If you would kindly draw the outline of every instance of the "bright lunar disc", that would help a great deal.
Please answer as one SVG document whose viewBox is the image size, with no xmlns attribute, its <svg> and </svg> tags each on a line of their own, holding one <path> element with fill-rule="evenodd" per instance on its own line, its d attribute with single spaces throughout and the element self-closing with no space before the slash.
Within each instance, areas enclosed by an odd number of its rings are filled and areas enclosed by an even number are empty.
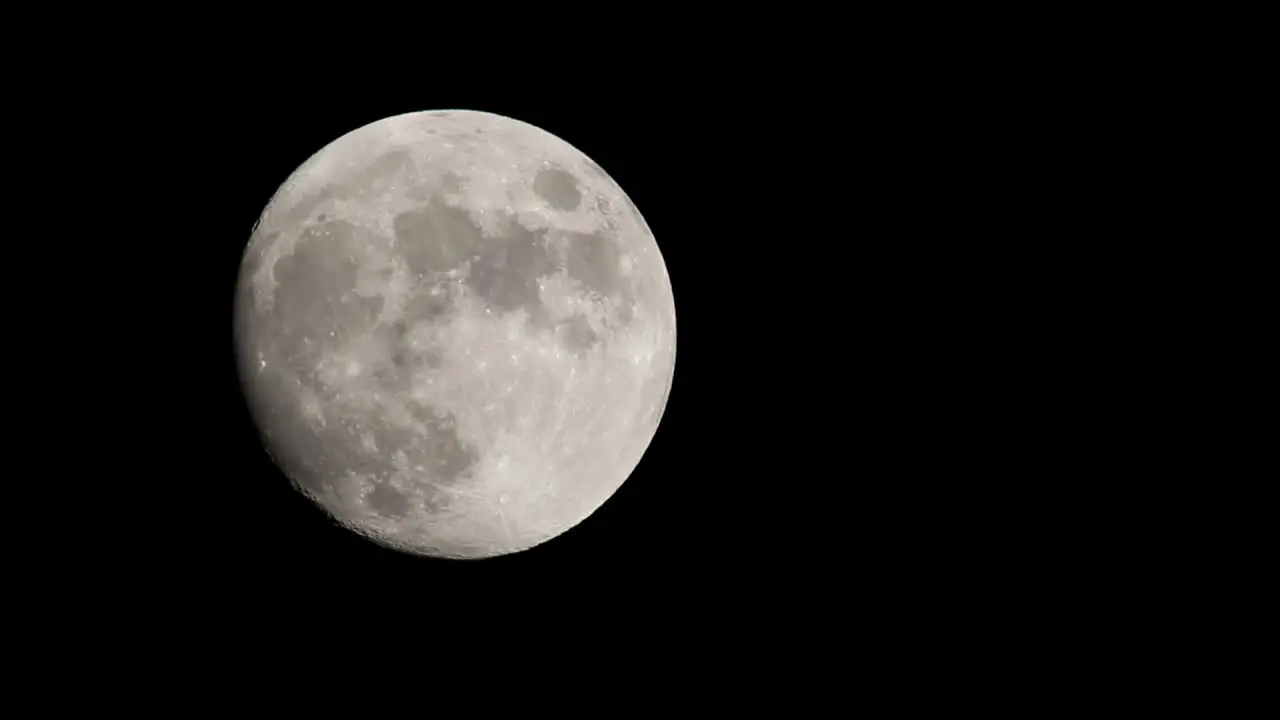
<svg viewBox="0 0 1280 720">
<path fill-rule="evenodd" d="M 662 256 L 645 222 L 619 186 L 582 152 L 539 128 L 505 117 L 471 110 L 396 115 L 359 128 L 323 148 L 292 174 L 267 205 L 244 253 L 236 304 L 236 350 L 246 399 L 269 453 L 294 484 L 345 526 L 401 551 L 444 557 L 479 558 L 525 550 L 576 525 L 603 504 L 633 471 L 654 435 L 666 402 L 674 368 L 676 327 L 672 290 Z"/>
</svg>

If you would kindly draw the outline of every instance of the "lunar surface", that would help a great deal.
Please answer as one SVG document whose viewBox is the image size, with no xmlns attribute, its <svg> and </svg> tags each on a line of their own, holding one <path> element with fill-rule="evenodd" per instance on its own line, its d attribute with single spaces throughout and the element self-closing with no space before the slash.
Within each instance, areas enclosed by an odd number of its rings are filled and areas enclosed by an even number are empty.
<svg viewBox="0 0 1280 720">
<path fill-rule="evenodd" d="M 377 121 L 339 138 L 306 161 L 274 195 L 255 227 L 244 255 L 237 291 L 235 343 L 245 397 L 270 455 L 296 486 L 346 527 L 403 552 L 442 557 L 477 558 L 518 552 L 565 532 L 600 507 L 632 473 L 652 439 L 664 409 L 674 370 L 676 329 L 673 295 L 663 258 L 644 219 L 618 185 L 584 154 L 546 131 L 510 118 L 471 110 L 410 113 Z"/>
</svg>

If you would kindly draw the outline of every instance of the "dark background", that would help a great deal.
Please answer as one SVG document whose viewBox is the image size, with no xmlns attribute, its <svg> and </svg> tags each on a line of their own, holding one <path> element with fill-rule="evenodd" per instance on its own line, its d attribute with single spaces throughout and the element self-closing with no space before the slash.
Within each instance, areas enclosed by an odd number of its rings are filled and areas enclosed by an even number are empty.
<svg viewBox="0 0 1280 720">
<path fill-rule="evenodd" d="M 336 586 L 369 588 L 372 593 L 509 586 L 536 593 L 554 575 L 629 592 L 690 595 L 721 590 L 723 584 L 793 566 L 819 549 L 818 528 L 802 522 L 835 496 L 815 494 L 811 484 L 845 486 L 850 469 L 829 457 L 819 438 L 842 422 L 841 409 L 829 405 L 847 379 L 834 379 L 819 397 L 802 390 L 822 368 L 825 349 L 846 342 L 844 324 L 829 325 L 828 337 L 806 337 L 822 308 L 806 288 L 824 260 L 804 237 L 806 180 L 779 167 L 778 142 L 759 139 L 760 127 L 734 118 L 735 109 L 704 98 L 701 104 L 495 92 L 373 92 L 338 102 L 318 90 L 249 92 L 237 87 L 234 107 L 216 108 L 196 164 L 183 159 L 174 182 L 214 199 L 178 241 L 189 289 L 183 293 L 182 334 L 200 347 L 191 365 L 171 377 L 176 420 L 190 430 L 167 429 L 182 440 L 161 450 L 165 472 L 150 481 L 180 488 L 175 496 L 151 496 L 158 521 L 189 541 L 182 546 L 147 543 L 156 572 L 176 567 L 185 580 L 220 587 L 219 592 L 267 593 L 283 600 L 309 598 Z M 552 541 L 520 554 L 476 561 L 431 560 L 389 551 L 339 527 L 292 488 L 263 452 L 239 393 L 231 352 L 230 301 L 240 257 L 254 222 L 280 183 L 311 154 L 351 129 L 395 113 L 448 108 L 478 109 L 514 117 L 551 131 L 592 157 L 625 189 L 652 227 L 668 266 L 677 306 L 678 343 L 675 379 L 658 433 L 637 470 L 608 503 L 579 526 Z M 180 497 L 188 510 L 172 515 L 163 508 Z M 431 602 L 449 603 L 450 594 L 430 593 Z"/>
<path fill-rule="evenodd" d="M 906 8 L 899 19 L 792 16 L 657 18 L 663 32 L 614 27 L 528 32 L 499 55 L 472 23 L 390 22 L 366 13 L 369 30 L 329 12 L 271 31 L 256 17 L 222 30 L 213 14 L 127 18 L 112 9 L 110 22 L 78 12 L 53 24 L 14 20 L 6 70 L 7 252 L 11 401 L 34 400 L 11 412 L 12 462 L 6 473 L 6 599 L 31 600 L 36 613 L 11 612 L 13 628 L 62 661 L 96 646 L 115 664 L 157 638 L 205 658 L 212 639 L 256 654 L 270 631 L 299 628 L 371 645 L 388 641 L 422 648 L 443 634 L 466 635 L 428 663 L 464 646 L 525 662 L 561 647 L 491 642 L 513 628 L 593 627 L 612 646 L 627 628 L 671 639 L 660 664 L 705 642 L 717 655 L 759 659 L 769 686 L 777 667 L 816 662 L 839 671 L 838 689 L 870 665 L 910 686 L 893 701 L 935 694 L 934 677 L 982 677 L 970 687 L 1006 689 L 1010 676 L 974 660 L 996 651 L 1021 673 L 1061 676 L 1030 660 L 1074 645 L 1086 661 L 1129 661 L 1098 617 L 1137 621 L 1165 602 L 1117 610 L 1167 535 L 1149 534 L 1128 552 L 1108 526 L 1131 526 L 1153 515 L 1145 503 L 1126 505 L 1122 487 L 1151 463 L 1147 453 L 1120 467 L 1102 456 L 1129 446 L 1145 421 L 1117 406 L 1110 380 L 1123 345 L 1096 337 L 1100 325 L 1130 337 L 1146 316 L 1109 326 L 1108 286 L 1151 276 L 1117 251 L 1149 233 L 1150 211 L 1113 223 L 1147 183 L 1133 149 L 1193 103 L 1175 67 L 1176 103 L 1147 117 L 1130 113 L 1166 61 L 1131 38 L 1190 36 L 1096 20 L 1116 37 L 1109 44 L 1057 17 L 1011 26 L 1009 17 Z M 679 325 L 676 377 L 661 428 L 641 466 L 616 497 L 575 530 L 525 554 L 468 563 L 396 556 L 333 526 L 266 463 L 237 392 L 231 353 L 231 293 L 241 250 L 271 192 L 309 155 L 351 128 L 399 112 L 452 107 L 495 111 L 545 127 L 593 157 L 623 186 L 652 226 L 672 275 Z M 1181 138 L 1152 153 L 1179 163 Z M 1106 44 L 1125 48 L 1138 64 L 1108 57 Z M 168 653 L 138 654 L 185 671 Z M 700 684 L 721 666 L 698 667 Z"/>
<path fill-rule="evenodd" d="M 953 539 L 985 532 L 956 507 L 983 502 L 972 485 L 954 480 L 979 446 L 958 442 L 958 429 L 977 423 L 980 408 L 963 395 L 981 389 L 965 379 L 967 358 L 981 346 L 980 317 L 963 312 L 955 276 L 963 248 L 937 227 L 966 223 L 966 209 L 935 190 L 958 187 L 957 126 L 936 123 L 938 108 L 912 101 L 922 90 L 876 74 L 832 75 L 826 92 L 812 92 L 738 61 L 731 68 L 712 57 L 685 72 L 600 74 L 561 90 L 525 76 L 482 75 L 467 83 L 411 82 L 405 73 L 338 84 L 319 76 L 239 74 L 217 64 L 183 67 L 180 77 L 152 59 L 90 79 L 113 99 L 60 118 L 55 130 L 92 147 L 92 171 L 59 177 L 80 191 L 78 265 L 110 287 L 84 309 L 108 335 L 96 347 L 94 397 L 102 416 L 91 435 L 93 467 L 111 467 L 120 480 L 86 483 L 80 502 L 93 530 L 60 537 L 74 546 L 77 583 L 182 611 L 180 623 L 232 618 L 273 621 L 293 614 L 332 613 L 338 597 L 360 605 L 408 596 L 425 609 L 453 610 L 471 601 L 560 599 L 559 607 L 591 614 L 641 602 L 682 614 L 740 606 L 772 618 L 777 603 L 810 607 L 838 601 L 840 588 L 864 588 L 886 605 L 908 600 L 898 590 L 945 567 L 971 567 Z M 231 303 L 240 257 L 256 219 L 286 176 L 318 149 L 356 127 L 396 113 L 445 108 L 477 109 L 515 117 L 553 132 L 599 162 L 632 198 L 654 232 L 669 270 L 679 319 L 675 378 L 661 426 L 639 468 L 612 499 L 577 528 L 525 553 L 477 561 L 434 561 L 387 551 L 333 524 L 270 464 L 249 421 L 232 364 Z M 67 377 L 81 371 L 70 356 Z"/>
</svg>

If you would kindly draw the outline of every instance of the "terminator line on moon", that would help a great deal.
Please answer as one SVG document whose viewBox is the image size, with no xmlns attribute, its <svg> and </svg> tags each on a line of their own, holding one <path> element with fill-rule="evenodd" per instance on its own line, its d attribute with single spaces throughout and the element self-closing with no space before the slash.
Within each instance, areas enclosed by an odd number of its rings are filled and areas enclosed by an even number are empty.
<svg viewBox="0 0 1280 720">
<path fill-rule="evenodd" d="M 273 459 L 294 484 L 342 524 L 378 542 L 414 554 L 478 559 L 527 549 L 564 532 L 598 509 L 631 474 L 652 439 L 664 409 L 674 369 L 676 329 L 673 295 L 663 258 L 645 221 L 618 185 L 584 154 L 546 131 L 510 118 L 474 110 L 409 113 L 379 120 L 342 136 L 309 159 L 277 190 L 255 227 L 242 262 L 236 298 L 235 344 L 247 404 Z"/>
</svg>

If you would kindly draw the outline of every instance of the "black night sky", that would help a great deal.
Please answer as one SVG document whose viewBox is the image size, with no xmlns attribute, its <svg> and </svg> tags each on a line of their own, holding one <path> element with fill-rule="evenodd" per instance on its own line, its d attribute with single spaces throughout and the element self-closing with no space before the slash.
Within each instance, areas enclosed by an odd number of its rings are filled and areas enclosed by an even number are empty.
<svg viewBox="0 0 1280 720">
<path fill-rule="evenodd" d="M 1117 74 L 1089 34 L 1067 31 L 1060 47 L 1041 39 L 1062 21 L 1015 24 L 971 9 L 902 8 L 903 19 L 880 22 L 871 9 L 662 13 L 645 8 L 581 15 L 593 26 L 530 29 L 493 11 L 483 22 L 395 21 L 373 8 L 299 10 L 277 31 L 257 12 L 230 28 L 213 27 L 230 9 L 133 12 L 112 6 L 98 19 L 86 7 L 47 23 L 13 12 L 5 89 L 6 254 L 10 424 L 4 559 L 10 633 L 16 667 L 49 668 L 59 687 L 101 709 L 108 695 L 67 679 L 77 661 L 128 699 L 203 704 L 239 687 L 234 675 L 283 630 L 362 645 L 361 651 L 317 652 L 305 684 L 279 674 L 292 695 L 382 697 L 347 682 L 350 664 L 416 671 L 434 697 L 442 669 L 463 669 L 503 693 L 506 669 L 545 664 L 561 676 L 544 694 L 580 688 L 554 656 L 588 634 L 630 658 L 626 667 L 583 652 L 645 696 L 670 662 L 691 662 L 699 687 L 725 682 L 715 701 L 781 687 L 792 716 L 813 693 L 783 685 L 779 667 L 804 666 L 805 679 L 860 703 L 868 668 L 896 678 L 894 704 L 922 696 L 957 703 L 936 679 L 982 677 L 960 687 L 1022 687 L 1017 672 L 1079 681 L 1099 656 L 1142 667 L 1090 618 L 1146 619 L 1182 590 L 1114 612 L 1173 533 L 1147 533 L 1126 552 L 1117 527 L 1142 527 L 1163 487 L 1127 505 L 1123 488 L 1133 475 L 1164 485 L 1148 454 L 1110 463 L 1146 426 L 1122 401 L 1166 361 L 1115 371 L 1167 297 L 1141 290 L 1142 312 L 1114 316 L 1103 275 L 1126 285 L 1159 274 L 1144 247 L 1141 263 L 1121 262 L 1132 236 L 1164 246 L 1146 217 L 1107 223 L 1146 182 L 1113 170 L 1130 145 L 1183 114 L 1175 108 L 1126 137 L 1112 132 L 1125 107 L 1095 91 L 1110 82 L 1123 100 L 1161 73 L 1166 54 L 1140 51 L 1141 73 Z M 658 241 L 673 286 L 678 332 L 674 379 L 659 429 L 635 473 L 606 504 L 570 532 L 522 553 L 477 561 L 432 560 L 389 551 L 335 524 L 272 465 L 249 418 L 233 358 L 233 300 L 239 265 L 255 221 L 281 183 L 308 157 L 348 131 L 391 115 L 434 109 L 476 109 L 516 118 L 554 133 L 599 163 L 635 203 Z M 1064 674 L 1031 661 L 1046 651 L 1081 665 Z M 177 679 L 212 679 L 213 691 L 176 695 Z M 114 677 L 135 657 L 163 672 Z M 978 662 L 983 652 L 1006 656 L 1013 673 Z M 511 43 L 480 36 L 508 25 L 521 36 Z M 483 666 L 457 660 L 459 648 L 489 654 Z M 1135 37 L 1188 37 L 1155 29 L 1149 18 Z M 1159 147 L 1170 164 L 1181 159 L 1180 141 Z M 1198 529 L 1191 511 L 1161 517 Z M 550 636 L 536 643 L 510 637 L 530 629 Z M 1168 279 L 1197 285 L 1192 271 Z"/>
<path fill-rule="evenodd" d="M 939 517 L 957 496 L 927 471 L 956 448 L 917 440 L 944 417 L 928 410 L 945 352 L 964 350 L 934 331 L 919 277 L 941 273 L 925 227 L 943 210 L 915 206 L 922 150 L 906 141 L 919 119 L 882 102 L 857 104 L 866 87 L 838 102 L 774 84 L 764 91 L 752 75 L 711 69 L 681 78 L 598 85 L 600 93 L 557 92 L 535 84 L 477 82 L 465 87 L 416 90 L 367 84 L 339 92 L 329 85 L 246 78 L 206 68 L 177 87 L 155 80 L 122 90 L 99 124 L 117 139 L 99 159 L 117 172 L 93 182 L 118 185 L 136 206 L 136 248 L 113 293 L 132 311 L 112 324 L 120 349 L 113 450 L 129 487 L 126 497 L 95 487 L 109 531 L 96 536 L 112 547 L 112 586 L 195 612 L 210 600 L 241 613 L 304 611 L 328 595 L 411 596 L 448 608 L 472 591 L 495 601 L 512 593 L 557 594 L 584 582 L 605 596 L 715 605 L 845 583 L 851 578 L 900 578 L 909 568 L 892 560 L 921 548 L 920 517 Z M 265 455 L 241 395 L 232 352 L 232 298 L 241 255 L 255 221 L 281 182 L 310 155 L 353 128 L 393 114 L 450 107 L 483 110 L 524 120 L 562 137 L 604 167 L 642 211 L 663 253 L 674 290 L 679 331 L 675 377 L 661 425 L 639 467 L 613 498 L 578 527 L 525 553 L 474 561 L 431 560 L 386 550 L 336 525 L 291 486 Z M 102 578 L 103 567 L 88 551 L 86 577 Z"/>
</svg>

